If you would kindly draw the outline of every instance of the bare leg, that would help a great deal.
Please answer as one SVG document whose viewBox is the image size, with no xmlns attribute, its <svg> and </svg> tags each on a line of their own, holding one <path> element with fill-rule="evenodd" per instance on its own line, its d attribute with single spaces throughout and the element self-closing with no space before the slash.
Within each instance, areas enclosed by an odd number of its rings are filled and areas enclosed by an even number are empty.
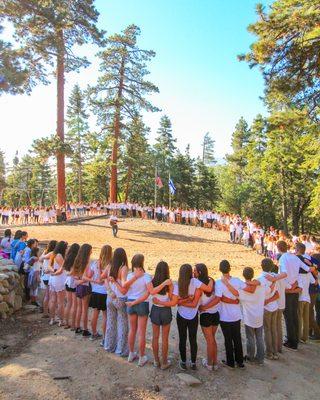
<svg viewBox="0 0 320 400">
<path fill-rule="evenodd" d="M 135 314 L 131 315 L 129 315 L 129 331 L 128 340 L 129 350 L 130 352 L 134 352 L 135 339 L 136 337 L 137 330 L 138 316 Z"/>
<path fill-rule="evenodd" d="M 77 311 L 77 298 L 75 292 L 73 292 L 71 293 L 72 297 L 72 301 L 71 316 L 71 328 L 75 329 L 76 327 L 75 323 Z"/>
<path fill-rule="evenodd" d="M 142 357 L 145 355 L 146 339 L 146 331 L 148 319 L 148 316 L 139 316 L 138 319 L 138 325 L 139 345 L 139 356 Z"/>
<path fill-rule="evenodd" d="M 168 363 L 168 342 L 171 324 L 167 324 L 162 326 L 162 364 L 165 365 Z"/>
<path fill-rule="evenodd" d="M 152 324 L 153 333 L 152 342 L 152 346 L 154 358 L 154 360 L 156 363 L 160 363 L 159 354 L 159 342 L 160 330 L 160 326 L 158 325 Z"/>
<path fill-rule="evenodd" d="M 76 312 L 76 318 L 75 323 L 76 328 L 80 328 L 81 319 L 82 313 L 82 300 L 80 298 L 76 297 L 76 305 L 77 303 Z"/>
<path fill-rule="evenodd" d="M 51 291 L 50 294 L 50 301 L 49 305 L 50 319 L 54 319 L 55 315 L 56 307 L 57 297 L 57 293 L 53 291 Z"/>
<path fill-rule="evenodd" d="M 83 328 L 84 330 L 88 330 L 88 308 L 90 296 L 88 295 L 81 299 L 82 303 L 82 310 Z"/>
<path fill-rule="evenodd" d="M 99 314 L 99 310 L 95 308 L 93 310 L 91 322 L 92 334 L 95 335 L 97 334 L 97 323 Z"/>
</svg>

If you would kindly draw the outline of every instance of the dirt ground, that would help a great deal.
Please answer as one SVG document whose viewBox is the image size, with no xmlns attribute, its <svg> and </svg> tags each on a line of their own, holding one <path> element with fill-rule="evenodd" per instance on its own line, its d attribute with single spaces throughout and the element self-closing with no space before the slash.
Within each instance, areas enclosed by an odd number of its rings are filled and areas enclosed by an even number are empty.
<svg viewBox="0 0 320 400">
<path fill-rule="evenodd" d="M 48 322 L 37 312 L 28 310 L 17 315 L 12 320 L 0 321 L 0 400 L 32 399 L 109 400 L 118 399 L 147 400 L 209 399 L 234 400 L 238 399 L 273 400 L 295 399 L 300 400 L 318 398 L 320 391 L 319 375 L 320 371 L 320 344 L 312 343 L 300 346 L 298 353 L 284 350 L 279 361 L 266 361 L 262 367 L 248 365 L 245 370 L 230 370 L 222 367 L 216 372 L 209 372 L 200 366 L 201 359 L 205 354 L 205 344 L 200 328 L 198 333 L 199 355 L 199 370 L 191 373 L 203 383 L 193 388 L 185 386 L 177 377 L 178 345 L 178 337 L 175 320 L 173 320 L 170 337 L 170 356 L 173 361 L 173 367 L 167 371 L 154 369 L 151 362 L 142 369 L 135 364 L 129 364 L 123 359 L 105 352 L 97 343 L 81 337 L 75 337 L 74 333 L 57 327 L 49 327 Z M 226 258 L 232 263 L 234 275 L 241 276 L 241 271 L 244 266 L 252 266 L 258 271 L 261 257 L 242 247 L 228 243 L 226 233 L 203 229 L 157 223 L 152 221 L 128 220 L 120 224 L 119 238 L 114 239 L 106 220 L 100 219 L 72 225 L 61 226 L 27 227 L 30 237 L 36 237 L 41 240 L 63 239 L 69 242 L 90 243 L 94 245 L 94 256 L 98 256 L 100 247 L 107 242 L 113 247 L 124 247 L 128 254 L 129 260 L 137 251 L 146 255 L 146 266 L 151 274 L 158 260 L 163 259 L 169 263 L 172 277 L 176 279 L 179 266 L 183 263 L 206 262 L 212 276 L 218 277 L 217 267 L 220 260 Z M 220 329 L 217 334 L 219 359 L 224 358 L 223 339 Z M 147 352 L 152 360 L 150 323 L 148 329 Z M 65 380 L 54 379 L 68 376 Z"/>
</svg>

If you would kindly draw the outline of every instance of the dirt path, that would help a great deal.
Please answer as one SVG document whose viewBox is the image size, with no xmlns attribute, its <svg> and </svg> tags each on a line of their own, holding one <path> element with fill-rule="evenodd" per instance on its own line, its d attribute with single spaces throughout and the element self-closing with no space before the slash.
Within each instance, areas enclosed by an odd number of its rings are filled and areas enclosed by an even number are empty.
<svg viewBox="0 0 320 400">
<path fill-rule="evenodd" d="M 318 398 L 320 391 L 320 344 L 313 343 L 302 345 L 299 352 L 284 351 L 279 361 L 267 361 L 263 367 L 247 366 L 246 370 L 231 370 L 221 367 L 219 371 L 210 373 L 201 367 L 193 375 L 200 379 L 203 384 L 194 388 L 187 387 L 177 378 L 178 338 L 175 319 L 173 320 L 170 338 L 170 355 L 173 360 L 173 367 L 167 371 L 161 371 L 153 368 L 151 363 L 140 369 L 136 364 L 130 365 L 123 359 L 105 352 L 98 343 L 87 340 L 61 328 L 48 326 L 47 321 L 41 318 L 41 314 L 33 312 L 16 316 L 13 321 L 0 322 L 0 348 L 4 345 L 9 346 L 0 355 L 0 400 L 70 399 L 75 400 L 113 399 L 152 400 L 208 399 L 233 400 L 239 399 L 272 400 L 308 400 Z M 217 262 L 224 258 L 230 259 L 234 265 L 235 275 L 239 275 L 243 265 L 258 266 L 260 257 L 240 246 L 236 246 L 226 243 L 226 233 L 184 227 L 163 225 L 141 221 L 123 223 L 119 239 L 113 239 L 105 224 L 96 221 L 76 226 L 30 228 L 31 236 L 36 235 L 39 239 L 64 238 L 70 242 L 74 241 L 94 243 L 96 255 L 100 246 L 107 241 L 113 246 L 123 246 L 131 256 L 139 250 L 147 255 L 147 264 L 151 271 L 159 258 L 167 259 L 172 267 L 172 274 L 175 278 L 180 263 L 186 261 L 192 262 L 201 260 L 208 263 L 212 274 L 216 275 Z M 198 335 L 199 352 L 198 361 L 205 355 L 204 340 L 200 329 Z M 218 336 L 219 360 L 224 356 L 222 335 L 219 329 Z M 148 327 L 147 353 L 152 359 L 150 323 Z M 62 376 L 70 376 L 69 380 L 53 380 Z"/>
</svg>

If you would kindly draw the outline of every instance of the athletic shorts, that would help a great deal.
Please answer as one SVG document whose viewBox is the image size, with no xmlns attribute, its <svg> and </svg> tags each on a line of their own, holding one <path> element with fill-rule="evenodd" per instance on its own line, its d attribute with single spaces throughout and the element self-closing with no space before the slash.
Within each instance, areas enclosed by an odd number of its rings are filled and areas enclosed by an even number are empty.
<svg viewBox="0 0 320 400">
<path fill-rule="evenodd" d="M 148 316 L 149 314 L 149 302 L 144 302 L 140 303 L 130 307 L 127 306 L 127 312 L 129 315 L 133 315 L 135 314 L 139 316 Z M 130 299 L 126 300 L 129 302 L 134 300 Z"/>
<path fill-rule="evenodd" d="M 161 307 L 154 305 L 153 305 L 151 309 L 150 318 L 152 323 L 159 326 L 167 325 L 171 323 L 172 319 L 172 314 L 171 307 Z"/>
<path fill-rule="evenodd" d="M 71 288 L 66 284 L 65 283 L 65 288 L 67 292 L 76 292 L 76 288 Z"/>
<path fill-rule="evenodd" d="M 200 314 L 200 325 L 204 327 L 217 326 L 219 325 L 220 319 L 219 312 L 217 312 L 212 314 L 210 313 L 204 313 Z"/>
<path fill-rule="evenodd" d="M 91 295 L 89 305 L 89 307 L 93 308 L 98 310 L 105 311 L 107 307 L 106 308 L 107 298 L 107 294 L 104 294 L 92 292 Z"/>
</svg>

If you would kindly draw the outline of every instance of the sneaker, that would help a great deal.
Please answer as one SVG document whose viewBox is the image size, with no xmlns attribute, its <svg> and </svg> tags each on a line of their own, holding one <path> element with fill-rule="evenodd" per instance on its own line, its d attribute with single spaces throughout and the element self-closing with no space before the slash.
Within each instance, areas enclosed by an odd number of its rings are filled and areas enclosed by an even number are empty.
<svg viewBox="0 0 320 400">
<path fill-rule="evenodd" d="M 40 307 L 40 305 L 37 301 L 33 301 L 32 303 L 31 301 L 31 305 L 33 305 L 39 307 Z"/>
<path fill-rule="evenodd" d="M 233 365 L 228 364 L 226 360 L 222 360 L 222 364 L 226 367 L 233 369 L 236 367 Z"/>
<path fill-rule="evenodd" d="M 273 359 L 275 360 L 279 360 L 279 355 L 276 353 L 273 354 Z"/>
<path fill-rule="evenodd" d="M 90 337 L 91 335 L 91 333 L 87 330 L 83 330 L 82 332 L 82 336 L 85 337 Z"/>
<path fill-rule="evenodd" d="M 210 371 L 214 370 L 213 369 L 213 366 L 212 365 L 208 365 L 207 359 L 205 357 L 204 359 L 203 357 L 202 362 L 203 367 L 204 367 Z"/>
<path fill-rule="evenodd" d="M 137 360 L 138 356 L 136 352 L 130 352 L 128 358 L 128 362 L 133 362 L 136 358 Z"/>
<path fill-rule="evenodd" d="M 138 365 L 139 367 L 143 367 L 148 361 L 148 357 L 145 355 L 146 356 L 139 357 Z"/>
<path fill-rule="evenodd" d="M 319 342 L 320 341 L 320 337 L 315 335 L 309 335 L 309 338 L 310 340 Z"/>
<path fill-rule="evenodd" d="M 54 319 L 50 319 L 49 324 L 51 326 L 53 326 L 55 323 Z"/>
<path fill-rule="evenodd" d="M 191 363 L 190 366 L 191 370 L 197 370 L 197 366 L 196 363 Z"/>
<path fill-rule="evenodd" d="M 153 367 L 155 368 L 159 368 L 160 366 L 160 362 L 156 361 L 153 361 Z"/>
<path fill-rule="evenodd" d="M 267 354 L 266 353 L 265 358 L 269 360 L 274 360 L 274 355 L 272 354 Z"/>
<path fill-rule="evenodd" d="M 171 360 L 168 360 L 166 364 L 162 364 L 161 366 L 161 370 L 166 370 L 171 367 L 172 363 L 171 364 Z"/>
<path fill-rule="evenodd" d="M 90 338 L 88 339 L 92 341 L 99 339 L 101 339 L 103 335 L 99 333 L 95 333 L 97 334 L 91 334 Z"/>
<path fill-rule="evenodd" d="M 300 339 L 299 342 L 303 344 L 306 344 L 308 342 L 306 340 L 302 339 Z"/>
<path fill-rule="evenodd" d="M 294 347 L 290 345 L 286 342 L 282 345 L 285 347 L 290 350 L 294 351 L 298 351 L 298 348 L 296 347 Z"/>
<path fill-rule="evenodd" d="M 219 368 L 218 364 L 213 364 L 212 368 L 213 366 L 213 371 L 218 371 Z"/>
<path fill-rule="evenodd" d="M 80 328 L 76 328 L 75 330 L 75 334 L 82 334 L 83 330 L 79 327 Z"/>
<path fill-rule="evenodd" d="M 245 365 L 242 363 L 238 364 L 240 363 L 237 363 L 237 367 L 240 369 L 245 369 Z"/>
<path fill-rule="evenodd" d="M 184 371 L 187 370 L 187 366 L 186 362 L 180 361 L 179 364 L 179 368 Z"/>
<path fill-rule="evenodd" d="M 104 347 L 104 337 L 100 343 L 100 346 L 103 347 Z"/>
</svg>

